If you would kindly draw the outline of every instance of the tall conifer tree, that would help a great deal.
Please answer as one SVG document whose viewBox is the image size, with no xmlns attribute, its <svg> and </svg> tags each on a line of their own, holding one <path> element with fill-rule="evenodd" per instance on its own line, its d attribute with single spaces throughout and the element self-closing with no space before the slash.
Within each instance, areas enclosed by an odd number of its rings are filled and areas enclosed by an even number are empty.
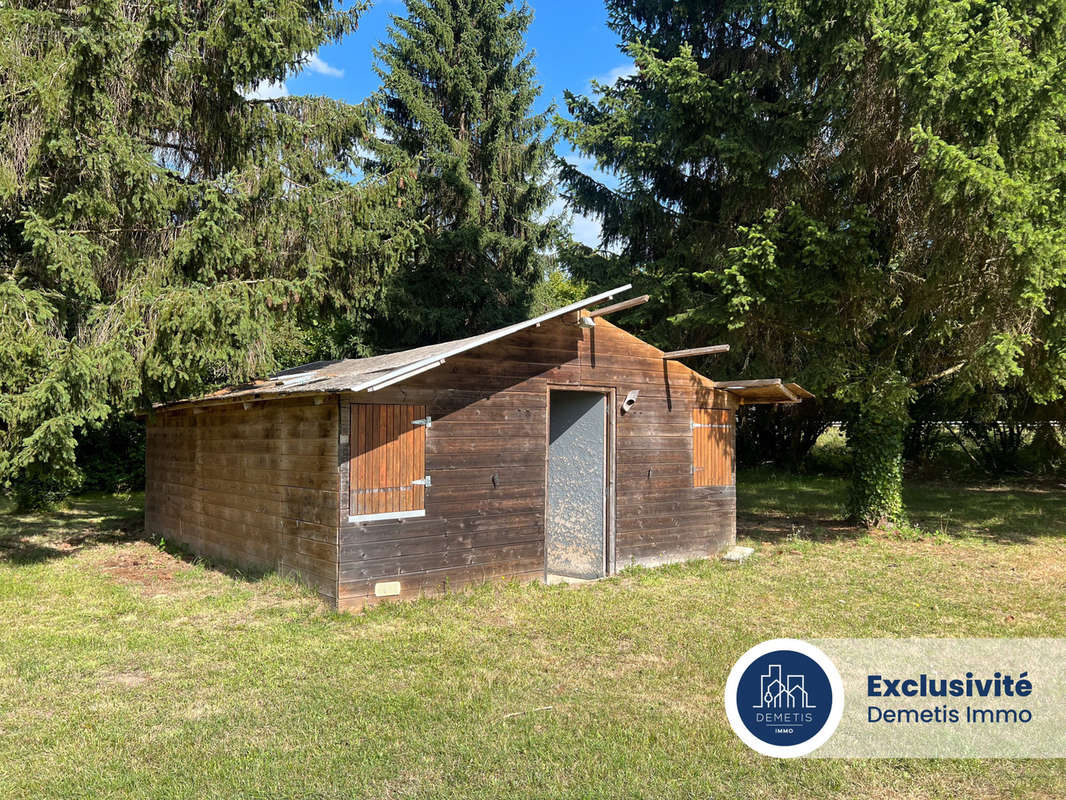
<svg viewBox="0 0 1066 800">
<path fill-rule="evenodd" d="M 333 310 L 372 305 L 386 271 L 397 262 L 411 227 L 400 225 L 392 175 L 357 184 L 341 177 L 356 170 L 369 134 L 362 111 L 324 98 L 254 99 L 253 87 L 282 81 L 322 44 L 337 40 L 355 26 L 356 14 L 332 3 L 295 0 L 147 3 L 128 0 L 15 0 L 0 7 L 0 263 L 0 484 L 15 485 L 24 497 L 78 484 L 74 442 L 78 431 L 133 408 L 271 370 L 293 346 L 294 331 Z"/>
<path fill-rule="evenodd" d="M 1066 272 L 1066 3 L 1057 0 L 1041 5 L 995 0 L 862 0 L 858 3 L 700 2 L 693 0 L 607 0 L 610 23 L 627 44 L 638 70 L 592 98 L 568 96 L 572 119 L 560 123 L 576 147 L 622 177 L 617 191 L 571 168 L 564 173 L 577 209 L 601 216 L 605 236 L 622 254 L 610 266 L 652 289 L 659 304 L 645 310 L 653 336 L 671 347 L 729 338 L 736 367 L 783 374 L 843 403 L 854 464 L 850 509 L 856 521 L 874 524 L 902 516 L 901 457 L 909 405 L 918 389 L 938 384 L 969 393 L 1010 382 L 1025 372 L 1029 388 L 1043 400 L 1061 396 L 1066 386 L 1063 302 Z"/>
<path fill-rule="evenodd" d="M 524 316 L 540 272 L 537 250 L 547 243 L 552 226 L 541 219 L 552 190 L 545 171 L 552 146 L 545 133 L 547 114 L 534 114 L 533 105 L 540 92 L 523 37 L 532 17 L 527 7 L 513 8 L 507 0 L 407 0 L 407 17 L 393 17 L 388 39 L 377 51 L 383 86 L 375 99 L 383 112 L 382 137 L 393 155 L 370 163 L 371 172 L 394 171 L 396 159 L 417 158 L 420 162 L 415 201 L 408 210 L 413 221 L 425 225 L 425 235 L 410 266 L 396 273 L 387 306 L 389 319 L 380 332 L 379 346 L 389 348 L 466 336 L 514 321 Z"/>
</svg>

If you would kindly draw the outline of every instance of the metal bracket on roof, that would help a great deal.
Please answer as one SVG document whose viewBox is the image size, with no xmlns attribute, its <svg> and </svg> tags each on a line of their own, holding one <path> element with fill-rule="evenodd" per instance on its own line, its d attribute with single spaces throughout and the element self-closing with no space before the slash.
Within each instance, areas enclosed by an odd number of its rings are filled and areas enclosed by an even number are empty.
<svg viewBox="0 0 1066 800">
<path fill-rule="evenodd" d="M 420 419 L 413 420 L 412 423 L 414 425 L 419 425 L 428 428 L 432 427 L 432 416 L 427 416 L 427 417 Z"/>
<path fill-rule="evenodd" d="M 366 383 L 351 388 L 350 391 L 357 392 L 379 390 L 403 381 L 441 365 L 445 363 L 445 358 L 440 358 L 428 363 L 418 362 L 401 367 L 391 371 L 385 371 L 385 376 L 380 376 Z"/>
<path fill-rule="evenodd" d="M 323 379 L 313 372 L 301 373 L 276 380 L 276 386 L 296 386 Z"/>
</svg>

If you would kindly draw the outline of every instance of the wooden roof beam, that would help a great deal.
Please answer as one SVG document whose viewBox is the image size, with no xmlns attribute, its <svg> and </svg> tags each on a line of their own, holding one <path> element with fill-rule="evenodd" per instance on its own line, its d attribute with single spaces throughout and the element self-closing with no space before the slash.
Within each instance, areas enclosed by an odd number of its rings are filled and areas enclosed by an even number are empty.
<svg viewBox="0 0 1066 800">
<path fill-rule="evenodd" d="M 590 311 L 586 316 L 593 318 L 620 311 L 644 304 L 650 300 L 650 296 L 646 294 L 641 296 L 623 301 L 597 309 Z"/>
<path fill-rule="evenodd" d="M 788 390 L 801 400 L 806 399 L 811 399 L 815 398 L 815 395 L 796 383 L 787 383 L 785 385 Z"/>
<path fill-rule="evenodd" d="M 782 393 L 792 402 L 800 402 L 800 397 L 793 393 L 788 386 L 782 383 L 779 388 Z"/>
<path fill-rule="evenodd" d="M 782 384 L 781 378 L 772 378 L 770 379 L 736 380 L 732 381 L 715 381 L 713 387 L 723 389 L 739 389 L 770 386 L 777 386 Z"/>
<path fill-rule="evenodd" d="M 723 344 L 697 348 L 674 351 L 664 353 L 662 359 L 677 359 L 690 356 L 721 354 L 729 351 L 730 347 L 728 344 Z"/>
</svg>

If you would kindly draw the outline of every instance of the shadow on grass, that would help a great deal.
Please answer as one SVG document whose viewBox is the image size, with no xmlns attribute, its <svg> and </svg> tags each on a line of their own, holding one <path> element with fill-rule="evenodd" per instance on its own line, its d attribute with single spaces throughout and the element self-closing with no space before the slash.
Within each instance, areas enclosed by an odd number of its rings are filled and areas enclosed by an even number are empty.
<svg viewBox="0 0 1066 800">
<path fill-rule="evenodd" d="M 816 476 L 803 476 L 759 469 L 737 472 L 737 532 L 739 537 L 746 537 L 761 542 L 776 544 L 798 539 L 827 542 L 861 538 L 866 532 L 843 522 L 843 509 L 847 486 L 841 479 Z"/>
<path fill-rule="evenodd" d="M 909 516 L 914 524 L 925 530 L 951 536 L 983 539 L 1002 544 L 1025 544 L 1048 539 L 1066 539 L 1066 487 L 1058 482 L 1037 483 L 972 484 L 910 483 L 905 485 L 904 496 Z"/>
<path fill-rule="evenodd" d="M 143 538 L 143 496 L 139 494 L 129 495 L 105 495 L 93 494 L 68 499 L 58 508 L 42 511 L 17 513 L 6 508 L 0 511 L 0 562 L 21 565 L 31 565 L 69 556 L 87 547 L 139 540 Z"/>
<path fill-rule="evenodd" d="M 839 519 L 794 514 L 784 515 L 738 512 L 737 519 L 737 537 L 748 538 L 762 543 L 778 544 L 796 540 L 823 542 L 832 542 L 863 538 L 868 533 L 854 526 L 848 525 Z"/>
<path fill-rule="evenodd" d="M 1066 486 L 1058 482 L 991 484 L 920 483 L 908 481 L 904 487 L 904 500 L 913 533 L 960 539 L 982 540 L 1002 544 L 1025 544 L 1050 538 L 1066 539 Z M 798 538 L 817 541 L 836 541 L 860 538 L 868 532 L 844 522 L 844 508 L 847 492 L 847 478 L 837 477 L 788 475 L 759 469 L 738 474 L 738 534 L 763 542 L 776 543 Z"/>
<path fill-rule="evenodd" d="M 273 573 L 273 569 L 241 566 L 198 555 L 179 543 L 160 540 L 145 533 L 143 523 L 143 494 L 119 495 L 94 493 L 69 498 L 57 508 L 34 512 L 18 513 L 0 506 L 0 564 L 32 565 L 72 556 L 85 549 L 99 546 L 145 542 L 174 559 L 189 565 L 198 565 L 221 573 L 233 579 L 252 582 L 262 580 Z"/>
</svg>

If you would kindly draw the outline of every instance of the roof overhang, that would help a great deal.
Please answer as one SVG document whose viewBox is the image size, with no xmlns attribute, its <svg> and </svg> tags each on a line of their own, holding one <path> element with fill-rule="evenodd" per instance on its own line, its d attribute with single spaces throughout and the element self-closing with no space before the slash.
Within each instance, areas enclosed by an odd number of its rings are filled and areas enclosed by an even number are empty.
<svg viewBox="0 0 1066 800">
<path fill-rule="evenodd" d="M 806 399 L 812 399 L 814 395 L 795 383 L 785 383 L 780 379 L 760 379 L 756 380 L 716 381 L 714 386 L 738 397 L 742 405 L 769 404 L 791 404 L 800 402 Z"/>
</svg>

